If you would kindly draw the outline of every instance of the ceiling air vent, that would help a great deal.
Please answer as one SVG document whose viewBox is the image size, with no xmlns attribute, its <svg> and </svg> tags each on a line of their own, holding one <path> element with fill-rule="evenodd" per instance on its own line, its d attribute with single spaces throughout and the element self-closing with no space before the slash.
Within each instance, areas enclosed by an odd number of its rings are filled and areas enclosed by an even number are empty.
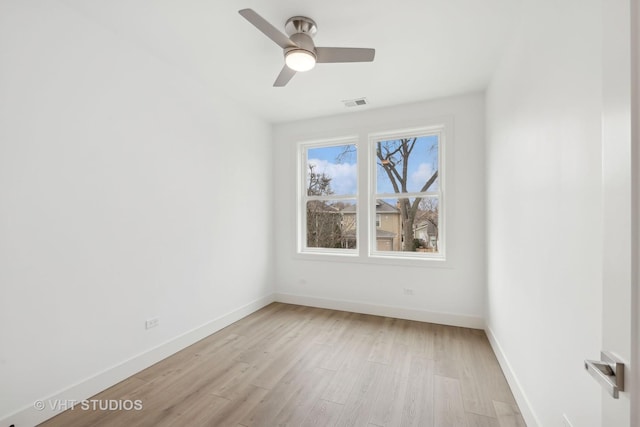
<svg viewBox="0 0 640 427">
<path fill-rule="evenodd" d="M 345 100 L 342 101 L 346 107 L 350 107 L 363 106 L 368 104 L 368 101 L 364 98 L 357 98 L 359 99 Z"/>
</svg>

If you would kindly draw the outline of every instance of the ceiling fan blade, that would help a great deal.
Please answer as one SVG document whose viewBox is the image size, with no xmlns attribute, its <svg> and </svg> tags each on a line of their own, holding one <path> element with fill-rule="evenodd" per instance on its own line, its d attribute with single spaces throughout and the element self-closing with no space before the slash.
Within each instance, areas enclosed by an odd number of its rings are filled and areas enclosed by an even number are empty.
<svg viewBox="0 0 640 427">
<path fill-rule="evenodd" d="M 284 49 L 298 46 L 292 42 L 289 38 L 261 16 L 251 9 L 243 9 L 238 12 L 241 15 L 263 33 L 277 44 Z"/>
<path fill-rule="evenodd" d="M 282 87 L 286 85 L 296 73 L 297 72 L 293 70 L 286 65 L 284 65 L 284 66 L 273 85 L 275 87 Z"/>
<path fill-rule="evenodd" d="M 370 62 L 374 60 L 375 54 L 375 49 L 365 48 L 348 48 L 326 47 L 316 47 L 317 63 L 332 63 L 355 62 Z"/>
</svg>

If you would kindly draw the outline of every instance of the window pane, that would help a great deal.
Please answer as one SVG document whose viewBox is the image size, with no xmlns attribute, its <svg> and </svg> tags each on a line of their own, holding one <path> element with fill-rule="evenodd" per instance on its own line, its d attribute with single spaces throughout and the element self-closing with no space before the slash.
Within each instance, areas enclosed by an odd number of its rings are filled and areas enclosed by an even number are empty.
<svg viewBox="0 0 640 427">
<path fill-rule="evenodd" d="M 307 230 L 307 248 L 337 248 L 356 249 L 356 200 L 325 201 L 313 200 L 307 202 L 306 208 Z"/>
<path fill-rule="evenodd" d="M 356 144 L 347 144 L 349 145 L 328 146 L 307 149 L 306 169 L 306 187 L 308 196 L 345 195 L 355 195 L 357 191 L 357 183 Z"/>
<path fill-rule="evenodd" d="M 423 252 L 438 253 L 439 249 L 439 198 L 435 196 L 426 196 L 421 198 L 403 198 L 377 199 L 375 211 L 376 219 L 376 241 L 374 247 L 377 251 Z"/>
<path fill-rule="evenodd" d="M 437 183 L 439 159 L 439 135 L 427 135 L 423 136 L 382 141 L 376 143 L 377 180 L 376 178 L 377 193 L 395 193 L 437 191 L 439 187 Z"/>
</svg>

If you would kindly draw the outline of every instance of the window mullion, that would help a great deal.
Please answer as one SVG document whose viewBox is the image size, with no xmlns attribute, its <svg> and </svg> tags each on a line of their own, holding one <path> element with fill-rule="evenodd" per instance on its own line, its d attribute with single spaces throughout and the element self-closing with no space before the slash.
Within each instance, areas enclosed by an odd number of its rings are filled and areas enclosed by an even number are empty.
<svg viewBox="0 0 640 427">
<path fill-rule="evenodd" d="M 307 201 L 330 201 L 351 200 L 355 200 L 357 199 L 357 195 L 353 194 L 355 195 L 338 195 L 316 196 L 304 196 L 303 198 Z"/>
</svg>

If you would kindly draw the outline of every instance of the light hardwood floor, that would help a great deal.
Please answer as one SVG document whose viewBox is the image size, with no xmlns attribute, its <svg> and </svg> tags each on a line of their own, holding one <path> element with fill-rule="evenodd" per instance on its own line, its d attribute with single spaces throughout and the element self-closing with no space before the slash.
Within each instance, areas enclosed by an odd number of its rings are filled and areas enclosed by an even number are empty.
<svg viewBox="0 0 640 427">
<path fill-rule="evenodd" d="M 76 406 L 41 425 L 46 426 L 84 427 L 89 426 L 336 426 L 499 427 L 526 426 L 483 331 L 338 311 L 274 303 L 93 397 L 97 400 L 141 400 L 142 410 L 85 410 Z"/>
</svg>

